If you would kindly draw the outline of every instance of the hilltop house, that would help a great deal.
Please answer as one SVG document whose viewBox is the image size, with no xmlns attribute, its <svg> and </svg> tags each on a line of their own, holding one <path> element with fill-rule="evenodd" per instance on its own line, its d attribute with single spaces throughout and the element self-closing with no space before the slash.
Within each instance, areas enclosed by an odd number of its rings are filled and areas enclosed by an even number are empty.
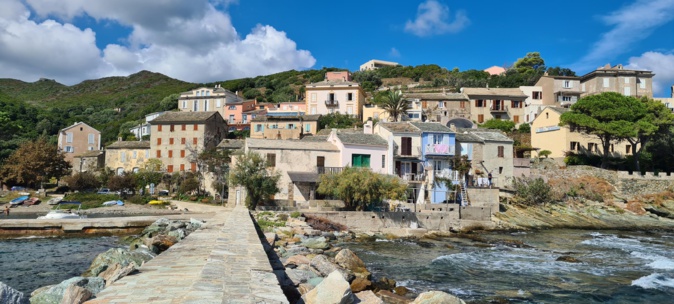
<svg viewBox="0 0 674 304">
<path fill-rule="evenodd" d="M 399 63 L 395 62 L 386 61 L 373 59 L 361 65 L 360 66 L 360 71 L 364 71 L 373 70 L 383 67 L 394 67 L 399 65 Z"/>
<path fill-rule="evenodd" d="M 97 130 L 83 122 L 77 122 L 70 126 L 62 129 L 59 131 L 58 142 L 58 148 L 65 153 L 65 159 L 70 162 L 73 168 L 79 168 L 80 163 L 74 163 L 74 157 L 82 154 L 88 151 L 101 151 L 101 133 Z"/>
<path fill-rule="evenodd" d="M 653 98 L 652 83 L 652 79 L 654 75 L 652 71 L 642 70 L 635 70 L 625 69 L 621 63 L 612 67 L 608 64 L 580 77 L 581 89 L 582 93 L 581 97 L 589 95 L 598 94 L 604 92 L 617 92 L 627 96 L 631 96 L 640 97 L 645 96 L 649 98 Z"/>
<path fill-rule="evenodd" d="M 308 84 L 306 87 L 306 108 L 311 115 L 319 114 L 324 115 L 337 112 L 358 117 L 362 117 L 362 106 L 365 100 L 365 93 L 358 83 L 351 81 L 351 74 L 347 71 L 341 72 L 327 72 L 324 81 Z"/>
</svg>

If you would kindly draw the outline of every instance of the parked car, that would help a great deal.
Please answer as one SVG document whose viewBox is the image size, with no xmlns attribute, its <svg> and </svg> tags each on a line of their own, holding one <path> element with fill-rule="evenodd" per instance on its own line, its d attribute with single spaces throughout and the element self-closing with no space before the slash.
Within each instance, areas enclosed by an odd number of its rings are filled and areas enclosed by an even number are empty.
<svg viewBox="0 0 674 304">
<path fill-rule="evenodd" d="M 12 188 L 11 186 L 11 191 L 22 191 L 26 190 L 26 188 L 21 186 L 13 186 Z"/>
<path fill-rule="evenodd" d="M 161 196 L 167 196 L 169 195 L 169 191 L 167 190 L 159 190 L 158 195 Z"/>
<path fill-rule="evenodd" d="M 99 194 L 115 194 L 119 195 L 120 193 L 119 191 L 115 192 L 116 191 L 111 191 L 110 189 L 106 188 L 102 188 L 96 193 Z"/>
</svg>

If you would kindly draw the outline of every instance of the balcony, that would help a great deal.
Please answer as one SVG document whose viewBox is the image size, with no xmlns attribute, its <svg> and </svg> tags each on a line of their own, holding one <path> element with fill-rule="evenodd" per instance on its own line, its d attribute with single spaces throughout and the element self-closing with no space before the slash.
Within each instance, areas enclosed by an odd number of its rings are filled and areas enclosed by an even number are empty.
<svg viewBox="0 0 674 304">
<path fill-rule="evenodd" d="M 454 155 L 455 153 L 455 146 L 451 146 L 446 144 L 427 144 L 425 150 L 425 154 L 428 155 L 450 156 Z"/>
<path fill-rule="evenodd" d="M 338 100 L 325 100 L 325 105 L 328 107 L 338 107 L 339 105 Z"/>
<path fill-rule="evenodd" d="M 317 167 L 317 172 L 319 175 L 324 174 L 337 174 L 342 172 L 343 171 L 343 167 Z"/>
<path fill-rule="evenodd" d="M 398 176 L 404 180 L 410 183 L 423 183 L 425 180 L 425 175 L 422 173 L 399 173 Z"/>
<path fill-rule="evenodd" d="M 495 113 L 507 113 L 509 107 L 505 106 L 493 105 L 495 106 L 490 107 L 490 112 Z"/>
</svg>

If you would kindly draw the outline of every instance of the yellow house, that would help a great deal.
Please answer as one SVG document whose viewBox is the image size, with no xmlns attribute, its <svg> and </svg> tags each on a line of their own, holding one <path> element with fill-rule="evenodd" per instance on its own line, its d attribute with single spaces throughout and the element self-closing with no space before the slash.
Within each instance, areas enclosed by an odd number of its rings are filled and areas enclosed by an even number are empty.
<svg viewBox="0 0 674 304">
<path fill-rule="evenodd" d="M 552 152 L 548 157 L 562 160 L 568 150 L 576 153 L 595 154 L 602 154 L 602 144 L 598 137 L 572 131 L 567 127 L 563 126 L 559 126 L 561 115 L 571 109 L 559 107 L 546 107 L 533 121 L 531 127 L 531 143 L 532 147 L 542 150 L 548 150 Z M 612 157 L 623 157 L 631 154 L 631 144 L 625 140 L 620 142 L 612 143 L 609 150 Z"/>
<path fill-rule="evenodd" d="M 122 174 L 124 172 L 138 172 L 143 166 L 148 159 L 150 159 L 150 147 L 151 145 L 149 141 L 118 141 L 106 147 L 105 160 L 105 166 L 114 171 L 118 174 Z"/>
</svg>

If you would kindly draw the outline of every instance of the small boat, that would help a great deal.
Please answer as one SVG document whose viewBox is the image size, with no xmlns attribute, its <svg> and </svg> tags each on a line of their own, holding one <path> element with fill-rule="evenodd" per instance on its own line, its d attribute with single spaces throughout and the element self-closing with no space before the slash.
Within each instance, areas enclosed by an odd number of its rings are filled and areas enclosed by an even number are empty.
<svg viewBox="0 0 674 304">
<path fill-rule="evenodd" d="M 56 209 L 50 211 L 47 215 L 38 217 L 38 219 L 77 219 L 86 218 L 86 215 L 80 215 L 81 207 L 82 202 L 72 201 L 60 201 L 58 204 Z M 71 211 L 71 209 L 61 209 L 61 207 L 68 205 L 78 206 L 77 211 Z"/>
<path fill-rule="evenodd" d="M 51 199 L 46 203 L 49 205 L 56 205 L 61 201 L 64 199 L 61 197 L 56 197 Z"/>
<path fill-rule="evenodd" d="M 36 197 L 32 197 L 24 201 L 24 206 L 30 206 L 39 204 L 42 201 L 38 198 Z"/>
<path fill-rule="evenodd" d="M 117 205 L 122 206 L 125 204 L 120 200 L 114 200 L 112 201 L 107 201 L 102 204 L 104 206 L 113 206 Z"/>
<path fill-rule="evenodd" d="M 29 196 L 25 195 L 16 198 L 10 201 L 10 205 L 13 206 L 17 206 L 23 204 L 24 202 L 25 201 L 29 199 Z"/>
</svg>

